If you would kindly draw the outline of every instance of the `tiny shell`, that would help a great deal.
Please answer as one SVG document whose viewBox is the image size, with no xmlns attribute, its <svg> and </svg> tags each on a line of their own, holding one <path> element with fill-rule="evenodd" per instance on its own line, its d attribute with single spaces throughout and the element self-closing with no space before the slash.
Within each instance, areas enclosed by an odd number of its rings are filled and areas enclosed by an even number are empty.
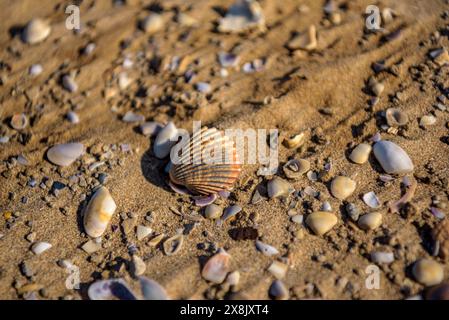
<svg viewBox="0 0 449 320">
<path fill-rule="evenodd" d="M 163 239 L 166 236 L 162 233 L 160 234 L 159 234 L 150 239 L 147 243 L 149 246 L 153 246 L 154 247 L 158 245 Z"/>
<path fill-rule="evenodd" d="M 223 208 L 219 206 L 214 204 L 209 204 L 205 209 L 205 217 L 209 219 L 219 219 L 223 212 Z"/>
<path fill-rule="evenodd" d="M 218 59 L 222 67 L 226 68 L 229 67 L 234 67 L 238 65 L 239 61 L 239 57 L 236 55 L 231 53 L 221 52 L 218 55 Z"/>
<path fill-rule="evenodd" d="M 91 254 L 101 249 L 101 243 L 97 242 L 93 240 L 88 240 L 90 241 L 85 242 L 81 247 L 82 250 L 89 254 Z"/>
<path fill-rule="evenodd" d="M 131 111 L 127 111 L 129 112 L 126 112 L 122 119 L 122 121 L 129 123 L 137 122 L 141 122 L 145 121 L 145 117 L 143 115 L 135 113 Z"/>
<path fill-rule="evenodd" d="M 251 0 L 241 1 L 243 0 L 237 0 L 228 10 L 228 11 L 224 17 L 220 19 L 218 27 L 218 31 L 224 33 L 228 32 L 235 33 L 246 31 L 250 29 L 257 28 L 262 31 L 266 30 L 265 29 L 265 19 L 261 8 L 258 2 Z"/>
<path fill-rule="evenodd" d="M 139 256 L 135 255 L 133 255 L 132 259 L 131 270 L 133 275 L 136 276 L 138 276 L 143 275 L 146 269 L 146 265 L 144 261 Z"/>
<path fill-rule="evenodd" d="M 297 179 L 301 177 L 302 175 L 310 170 L 310 163 L 308 160 L 302 159 L 292 159 L 287 162 L 283 167 L 283 171 L 287 178 L 292 179 Z"/>
<path fill-rule="evenodd" d="M 375 143 L 373 149 L 374 154 L 376 158 L 386 173 L 393 174 L 403 174 L 411 172 L 414 168 L 413 164 L 411 160 L 405 151 L 400 147 L 394 143 L 386 140 L 382 140 Z"/>
<path fill-rule="evenodd" d="M 153 136 L 159 133 L 162 128 L 162 126 L 160 123 L 152 121 L 148 122 L 146 122 L 140 125 L 140 131 L 143 135 L 148 136 Z"/>
<path fill-rule="evenodd" d="M 355 190 L 356 188 L 356 182 L 349 178 L 344 176 L 336 176 L 332 181 L 330 186 L 330 190 L 333 196 L 339 200 L 343 200 L 350 196 Z"/>
<path fill-rule="evenodd" d="M 207 261 L 202 270 L 201 274 L 203 278 L 211 282 L 218 284 L 222 283 L 225 279 L 228 272 L 229 272 L 230 256 L 224 249 L 219 249 L 219 251 Z"/>
<path fill-rule="evenodd" d="M 289 194 L 293 191 L 293 189 L 289 183 L 283 179 L 279 177 L 275 177 L 267 183 L 267 189 L 269 198 L 273 198 L 290 195 Z"/>
<path fill-rule="evenodd" d="M 77 91 L 78 90 L 78 86 L 73 76 L 71 75 L 64 75 L 62 78 L 62 84 L 64 88 L 68 91 L 72 93 Z"/>
<path fill-rule="evenodd" d="M 70 122 L 73 124 L 78 124 L 80 121 L 79 117 L 75 112 L 71 111 L 67 113 L 66 117 L 69 121 Z"/>
<path fill-rule="evenodd" d="M 299 49 L 309 51 L 316 49 L 317 45 L 317 37 L 316 28 L 314 25 L 310 25 L 306 32 L 301 33 L 290 40 L 287 45 L 289 48 L 295 50 L 295 49 Z"/>
<path fill-rule="evenodd" d="M 265 255 L 267 256 L 271 256 L 279 254 L 279 251 L 274 247 L 270 245 L 264 243 L 258 240 L 256 240 L 256 248 Z"/>
<path fill-rule="evenodd" d="M 285 138 L 283 141 L 283 145 L 289 149 L 292 149 L 300 147 L 305 141 L 305 135 L 304 133 L 300 133 L 292 136 L 289 138 Z"/>
<path fill-rule="evenodd" d="M 366 230 L 374 230 L 378 228 L 382 223 L 382 216 L 380 213 L 376 212 L 372 212 L 362 215 L 358 220 L 358 225 L 361 229 Z"/>
<path fill-rule="evenodd" d="M 107 280 L 99 280 L 91 284 L 88 290 L 88 295 L 91 300 L 110 300 L 114 299 L 125 300 L 138 300 L 134 294 L 123 279 L 109 279 Z"/>
<path fill-rule="evenodd" d="M 361 143 L 354 148 L 349 156 L 349 159 L 353 162 L 359 164 L 363 164 L 367 162 L 369 157 L 369 155 L 372 149 L 371 145 L 365 143 Z"/>
<path fill-rule="evenodd" d="M 91 198 L 84 212 L 84 226 L 86 233 L 90 236 L 94 238 L 100 237 L 105 231 L 114 213 L 117 206 L 111 195 L 106 187 L 102 186 L 97 189 Z"/>
<path fill-rule="evenodd" d="M 23 30 L 22 35 L 22 40 L 27 43 L 34 44 L 42 41 L 46 39 L 49 35 L 51 31 L 51 27 L 49 23 L 45 20 L 38 18 L 34 18 L 29 22 Z"/>
<path fill-rule="evenodd" d="M 435 124 L 437 120 L 435 116 L 431 115 L 426 115 L 422 116 L 419 123 L 421 127 L 423 127 L 430 126 Z"/>
<path fill-rule="evenodd" d="M 38 255 L 51 248 L 52 246 L 50 243 L 46 242 L 37 242 L 31 247 L 31 251 L 35 254 Z"/>
<path fill-rule="evenodd" d="M 305 221 L 307 225 L 315 234 L 320 236 L 323 235 L 329 231 L 337 224 L 338 220 L 336 216 L 332 213 L 327 212 L 323 211 L 314 212 L 307 216 L 306 221 Z"/>
<path fill-rule="evenodd" d="M 377 264 L 389 264 L 393 262 L 394 260 L 394 254 L 391 252 L 387 252 L 373 251 L 375 252 L 371 252 L 371 261 Z"/>
<path fill-rule="evenodd" d="M 169 297 L 166 291 L 160 284 L 153 280 L 143 276 L 139 277 L 141 289 L 144 299 L 145 300 L 169 300 Z"/>
<path fill-rule="evenodd" d="M 413 275 L 418 282 L 426 286 L 433 286 L 438 284 L 442 282 L 444 278 L 444 270 L 441 264 L 429 259 L 420 259 L 413 264 L 412 271 Z"/>
<path fill-rule="evenodd" d="M 224 221 L 225 221 L 233 217 L 239 213 L 243 209 L 238 205 L 233 205 L 228 207 L 224 210 L 223 215 L 221 219 Z"/>
<path fill-rule="evenodd" d="M 78 158 L 84 153 L 84 148 L 83 144 L 79 143 L 69 143 L 65 144 L 59 144 L 52 147 L 47 151 L 47 157 L 49 161 L 57 165 L 62 166 L 69 166 Z"/>
<path fill-rule="evenodd" d="M 152 233 L 152 229 L 149 227 L 144 226 L 142 225 L 138 225 L 136 229 L 136 234 L 137 238 L 139 241 L 144 239 L 145 238 L 150 234 Z"/>
<path fill-rule="evenodd" d="M 226 283 L 231 286 L 235 286 L 234 287 L 238 285 L 240 280 L 240 272 L 238 271 L 234 271 L 230 273 L 229 273 L 226 278 Z"/>
<path fill-rule="evenodd" d="M 164 241 L 163 246 L 164 253 L 168 256 L 169 256 L 173 255 L 179 252 L 182 246 L 184 240 L 184 236 L 181 234 L 179 234 L 172 237 L 171 237 Z"/>
<path fill-rule="evenodd" d="M 288 266 L 285 264 L 281 262 L 277 261 L 273 261 L 269 268 L 266 270 L 268 271 L 274 276 L 278 279 L 283 279 L 285 276 L 288 269 Z"/>
<path fill-rule="evenodd" d="M 173 122 L 169 122 L 158 134 L 155 140 L 153 148 L 154 153 L 157 158 L 162 159 L 168 156 L 172 147 L 176 143 L 175 139 L 178 133 L 177 129 Z"/>
<path fill-rule="evenodd" d="M 22 114 L 16 114 L 12 116 L 10 123 L 11 127 L 15 129 L 16 130 L 21 130 L 25 128 L 28 124 L 28 119 L 25 114 L 21 113 Z"/>
<path fill-rule="evenodd" d="M 399 109 L 395 108 L 388 108 L 386 111 L 385 115 L 388 126 L 395 127 L 403 126 L 407 124 L 409 120 L 407 114 L 403 111 Z"/>
<path fill-rule="evenodd" d="M 29 75 L 34 76 L 36 76 L 42 73 L 43 69 L 42 65 L 40 64 L 34 64 L 30 66 L 29 71 Z"/>
<path fill-rule="evenodd" d="M 289 297 L 289 293 L 283 282 L 280 280 L 274 280 L 269 289 L 269 294 L 272 299 L 277 300 L 287 300 Z"/>
<path fill-rule="evenodd" d="M 162 29 L 164 23 L 163 19 L 161 15 L 156 13 L 151 13 L 151 14 L 144 18 L 140 23 L 140 28 L 144 31 L 149 34 L 152 34 Z"/>
<path fill-rule="evenodd" d="M 371 191 L 372 192 L 365 193 L 362 198 L 366 205 L 367 204 L 370 208 L 374 208 L 375 209 L 380 207 L 381 205 L 381 204 L 378 198 L 375 193 Z"/>
<path fill-rule="evenodd" d="M 210 93 L 212 89 L 210 84 L 205 82 L 198 82 L 195 86 L 196 90 L 200 92 L 205 94 Z"/>
</svg>

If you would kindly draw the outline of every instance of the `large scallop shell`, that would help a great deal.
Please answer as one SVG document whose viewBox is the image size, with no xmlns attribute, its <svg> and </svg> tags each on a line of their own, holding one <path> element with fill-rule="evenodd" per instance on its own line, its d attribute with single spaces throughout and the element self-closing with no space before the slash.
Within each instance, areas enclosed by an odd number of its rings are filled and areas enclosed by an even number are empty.
<svg viewBox="0 0 449 320">
<path fill-rule="evenodd" d="M 171 182 L 185 187 L 190 191 L 197 194 L 206 195 L 215 194 L 224 190 L 230 190 L 237 179 L 241 171 L 241 164 L 233 141 L 227 136 L 217 129 L 204 127 L 193 135 L 181 150 L 183 152 L 180 156 L 178 163 L 172 165 L 169 173 Z M 214 157 L 214 161 L 210 158 L 205 157 Z M 219 152 L 217 155 L 215 151 Z"/>
</svg>

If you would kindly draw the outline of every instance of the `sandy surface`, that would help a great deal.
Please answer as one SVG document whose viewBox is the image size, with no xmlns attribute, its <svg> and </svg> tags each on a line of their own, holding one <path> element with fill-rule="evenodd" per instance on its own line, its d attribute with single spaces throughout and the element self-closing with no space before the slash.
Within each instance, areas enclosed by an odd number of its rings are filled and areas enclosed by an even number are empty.
<svg viewBox="0 0 449 320">
<path fill-rule="evenodd" d="M 264 33 L 254 31 L 245 35 L 221 34 L 216 31 L 216 22 L 233 1 L 203 0 L 190 1 L 170 0 L 160 2 L 165 22 L 163 29 L 151 36 L 138 29 L 136 23 L 148 13 L 150 1 L 129 0 L 125 6 L 114 7 L 111 1 L 84 1 L 81 6 L 81 19 L 85 27 L 79 35 L 65 29 L 65 1 L 23 1 L 2 1 L 0 15 L 1 70 L 0 107 L 1 135 L 8 135 L 11 141 L 0 145 L 0 255 L 0 299 L 15 299 L 23 297 L 19 289 L 32 282 L 42 289 L 36 295 L 39 299 L 86 298 L 86 289 L 95 279 L 123 277 L 135 288 L 136 282 L 129 273 L 131 243 L 146 263 L 145 275 L 163 285 L 171 297 L 177 299 L 220 298 L 216 285 L 211 287 L 200 275 L 201 267 L 216 248 L 224 247 L 232 257 L 230 269 L 240 271 L 239 293 L 246 298 L 268 299 L 268 288 L 275 278 L 266 270 L 275 258 L 265 256 L 256 250 L 254 240 L 233 240 L 228 233 L 231 229 L 244 226 L 256 227 L 263 241 L 276 247 L 288 261 L 289 269 L 283 282 L 290 291 L 290 298 L 357 299 L 401 299 L 421 294 L 424 288 L 410 274 L 410 266 L 419 258 L 426 257 L 441 262 L 448 279 L 449 264 L 432 255 L 430 231 L 439 221 L 428 211 L 434 195 L 446 204 L 448 189 L 448 113 L 434 107 L 447 87 L 448 67 L 438 67 L 428 56 L 430 50 L 449 45 L 444 12 L 449 7 L 439 0 L 382 1 L 378 6 L 393 8 L 397 14 L 384 33 L 364 34 L 364 12 L 370 1 L 338 1 L 342 22 L 336 26 L 324 18 L 323 1 L 260 1 L 269 29 Z M 319 199 L 301 199 L 297 210 L 306 215 L 327 199 L 338 217 L 338 224 L 324 237 L 315 236 L 307 227 L 292 223 L 287 213 L 290 200 L 269 199 L 251 205 L 251 197 L 258 184 L 265 186 L 267 179 L 256 175 L 259 165 L 246 165 L 229 200 L 218 200 L 222 207 L 236 203 L 244 208 L 235 220 L 218 227 L 214 221 L 202 218 L 185 238 L 180 253 L 167 257 L 160 247 L 153 248 L 123 229 L 123 217 L 130 212 L 135 224 L 149 225 L 156 232 L 170 236 L 192 222 L 173 213 L 171 209 L 202 212 L 188 197 L 179 195 L 170 190 L 164 170 L 167 160 L 156 159 L 151 150 L 153 140 L 138 133 L 138 123 L 125 123 L 120 119 L 129 110 L 144 115 L 147 120 L 174 121 L 178 127 L 191 130 L 193 119 L 218 128 L 278 128 L 282 138 L 305 131 L 307 139 L 304 146 L 296 151 L 280 146 L 279 155 L 281 164 L 293 157 L 309 159 L 314 171 L 321 171 L 327 160 L 333 163 L 331 172 L 318 182 L 311 182 L 306 177 L 290 183 L 299 191 L 310 185 L 321 193 Z M 386 203 L 401 198 L 401 178 L 384 185 L 378 178 L 383 171 L 372 155 L 364 165 L 352 164 L 347 157 L 353 143 L 367 142 L 379 130 L 382 136 L 400 145 L 413 159 L 418 187 L 412 203 L 416 210 L 409 215 L 388 213 Z M 80 221 L 84 199 L 98 183 L 100 172 L 109 175 L 105 184 L 119 206 L 103 239 L 103 248 L 92 255 L 79 248 L 88 240 Z M 345 201 L 357 204 L 362 212 L 374 211 L 362 202 L 361 195 L 373 190 L 382 202 L 383 225 L 370 233 L 363 231 L 345 215 L 344 203 L 330 196 L 328 183 L 334 175 L 348 175 L 357 182 L 357 190 Z M 59 168 L 46 160 L 45 151 L 53 145 L 73 141 L 82 142 L 88 151 L 70 167 Z M 53 31 L 44 42 L 32 46 L 23 43 L 13 31 L 35 17 L 50 18 Z M 365 269 L 369 264 L 372 250 L 395 252 L 395 262 L 380 267 L 381 286 L 379 290 L 367 290 Z M 318 28 L 318 47 L 312 52 L 291 52 L 286 46 L 293 33 L 303 31 L 312 23 Z M 369 108 L 368 78 L 373 75 L 372 64 L 380 59 L 396 72 L 381 72 L 375 77 L 386 86 L 378 103 Z M 394 106 L 406 112 L 411 120 L 405 128 L 389 133 L 380 127 L 386 123 L 381 112 Z M 57 265 L 59 259 L 69 259 L 80 268 L 81 290 L 70 290 L 65 287 L 66 271 Z M 224 50 L 239 53 L 241 67 L 229 70 L 229 77 L 221 78 L 217 53 Z M 197 74 L 193 82 L 207 81 L 214 90 L 206 97 L 180 79 L 190 63 Z M 9 126 L 10 116 L 22 112 L 30 116 L 30 126 L 19 132 Z M 35 231 L 35 241 L 46 241 L 54 246 L 37 257 L 30 250 L 31 244 L 25 237 Z M 76 71 L 77 93 L 68 93 L 60 84 L 61 75 Z M 266 59 L 264 70 L 249 74 L 240 71 L 242 64 L 258 58 Z M 198 20 L 196 27 L 180 26 L 173 18 L 178 10 Z M 89 163 L 100 159 L 108 149 L 113 151 L 106 164 L 92 171 L 88 170 Z M 425 129 L 419 126 L 420 116 L 434 113 L 437 123 Z M 124 70 L 132 81 L 128 88 L 119 90 L 116 79 Z M 174 56 L 181 57 L 181 67 L 173 72 L 164 69 Z M 43 72 L 35 78 L 28 76 L 28 68 L 35 63 L 43 65 Z M 55 180 L 68 185 L 55 197 L 49 189 Z M 71 124 L 64 116 L 72 109 L 80 116 L 80 124 Z M 320 144 L 314 138 L 317 128 L 322 129 L 328 143 Z M 97 45 L 89 56 L 80 53 L 90 41 Z M 397 38 L 386 42 L 384 35 L 400 28 L 401 32 Z M 25 166 L 10 160 L 19 155 L 25 156 L 30 164 Z M 24 260 L 34 275 L 26 277 L 20 267 Z M 86 183 L 71 183 L 69 177 L 79 173 Z M 121 65 L 126 55 L 135 63 L 127 70 Z M 39 182 L 34 188 L 26 185 L 32 176 Z M 44 178 L 48 179 L 46 189 L 38 187 Z M 191 94 L 190 99 L 182 99 L 183 92 Z M 152 222 L 145 219 L 148 212 L 152 213 Z M 265 104 L 265 97 L 273 97 Z"/>
</svg>

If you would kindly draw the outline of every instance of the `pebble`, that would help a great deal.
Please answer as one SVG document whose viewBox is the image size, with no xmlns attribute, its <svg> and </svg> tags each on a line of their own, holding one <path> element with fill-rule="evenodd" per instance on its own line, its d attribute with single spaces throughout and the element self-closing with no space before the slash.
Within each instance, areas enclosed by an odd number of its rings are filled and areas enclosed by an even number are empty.
<svg viewBox="0 0 449 320">
<path fill-rule="evenodd" d="M 275 198 L 283 196 L 287 196 L 289 194 L 293 191 L 293 189 L 289 183 L 283 179 L 279 177 L 275 177 L 269 181 L 267 185 L 267 189 L 269 198 Z"/>
<path fill-rule="evenodd" d="M 330 190 L 333 196 L 339 200 L 343 200 L 350 196 L 355 191 L 356 187 L 356 182 L 349 178 L 344 176 L 336 176 L 332 181 L 330 186 Z"/>
<path fill-rule="evenodd" d="M 164 21 L 162 16 L 159 14 L 155 13 L 151 13 L 140 22 L 140 28 L 144 31 L 149 34 L 153 34 L 162 29 L 164 25 Z"/>
<path fill-rule="evenodd" d="M 27 24 L 23 30 L 22 35 L 22 40 L 29 44 L 35 44 L 44 41 L 49 35 L 51 31 L 51 27 L 49 23 L 45 20 L 40 18 L 34 18 Z"/>
<path fill-rule="evenodd" d="M 52 147 L 47 151 L 47 156 L 48 160 L 54 164 L 65 167 L 70 165 L 84 153 L 84 148 L 83 144 L 79 143 L 68 143 L 66 144 L 59 144 Z"/>
<path fill-rule="evenodd" d="M 116 204 L 107 188 L 101 185 L 95 192 L 92 196 L 84 212 L 84 217 L 83 222 L 86 233 L 90 236 L 94 238 L 100 237 L 105 231 L 116 209 Z"/>
<path fill-rule="evenodd" d="M 38 255 L 44 252 L 52 247 L 52 246 L 50 243 L 46 242 L 38 242 L 33 245 L 32 244 L 31 250 L 34 254 Z"/>
<path fill-rule="evenodd" d="M 197 90 L 202 93 L 204 93 L 206 94 L 211 92 L 211 85 L 209 83 L 203 82 L 198 82 L 195 86 L 196 90 Z"/>
<path fill-rule="evenodd" d="M 177 137 L 178 131 L 174 123 L 173 122 L 169 122 L 158 134 L 155 140 L 153 147 L 153 152 L 157 158 L 162 159 L 168 156 L 172 147 L 177 141 L 173 140 Z"/>
<path fill-rule="evenodd" d="M 421 127 L 425 127 L 430 126 L 435 124 L 437 120 L 435 116 L 431 115 L 425 115 L 421 117 L 419 124 Z"/>
<path fill-rule="evenodd" d="M 140 122 L 141 122 L 145 121 L 145 117 L 143 115 L 134 113 L 135 112 L 129 111 L 123 116 L 122 121 L 129 123 Z"/>
<path fill-rule="evenodd" d="M 372 251 L 370 257 L 371 255 L 371 261 L 377 264 L 389 264 L 393 262 L 394 262 L 394 254 L 390 252 Z"/>
<path fill-rule="evenodd" d="M 274 280 L 269 289 L 269 294 L 272 299 L 277 300 L 287 300 L 289 297 L 289 292 L 285 285 L 281 280 L 277 279 L 278 280 Z"/>
<path fill-rule="evenodd" d="M 132 261 L 131 270 L 133 275 L 135 276 L 139 276 L 145 273 L 146 269 L 146 265 L 144 261 L 139 256 L 135 255 L 132 256 Z"/>
<path fill-rule="evenodd" d="M 415 169 L 410 158 L 406 152 L 400 147 L 396 144 L 390 141 L 382 140 L 375 143 L 373 149 L 374 154 L 376 158 L 386 173 L 393 174 L 403 174 L 411 172 Z"/>
<path fill-rule="evenodd" d="M 141 225 L 138 225 L 136 229 L 136 235 L 138 240 L 140 241 L 142 240 L 152 233 L 152 228 Z"/>
<path fill-rule="evenodd" d="M 230 265 L 230 255 L 223 249 L 219 249 L 218 252 L 207 261 L 202 270 L 201 274 L 204 279 L 213 283 L 218 284 L 222 283 L 225 279 L 229 271 Z"/>
<path fill-rule="evenodd" d="M 37 76 L 43 72 L 43 68 L 41 64 L 34 64 L 30 66 L 29 71 L 29 75 L 34 77 Z"/>
<path fill-rule="evenodd" d="M 275 278 L 279 279 L 283 279 L 287 273 L 288 267 L 287 265 L 279 261 L 275 260 L 275 262 L 274 260 L 268 269 L 267 269 Z"/>
<path fill-rule="evenodd" d="M 257 241 L 255 242 L 257 250 L 261 252 L 265 255 L 267 256 L 271 256 L 279 254 L 279 251 L 274 247 L 263 242 L 259 240 L 255 240 Z"/>
<path fill-rule="evenodd" d="M 153 137 L 151 136 L 157 135 L 162 128 L 162 126 L 160 123 L 152 121 L 148 122 L 146 122 L 140 125 L 139 130 L 140 128 L 140 131 L 143 135 Z"/>
<path fill-rule="evenodd" d="M 378 228 L 382 223 L 382 216 L 380 213 L 376 212 L 372 212 L 362 215 L 358 220 L 358 225 L 361 229 L 366 230 L 374 230 Z"/>
<path fill-rule="evenodd" d="M 75 112 L 71 111 L 67 113 L 66 118 L 68 119 L 70 123 L 74 124 L 78 124 L 80 121 L 79 117 Z"/>
<path fill-rule="evenodd" d="M 78 86 L 73 76 L 71 75 L 64 75 L 62 79 L 62 84 L 64 88 L 65 89 L 70 92 L 73 93 L 77 91 L 78 90 Z"/>
<path fill-rule="evenodd" d="M 337 224 L 338 220 L 336 216 L 332 213 L 323 211 L 317 211 L 308 215 L 306 219 L 306 223 L 309 228 L 317 235 L 321 236 L 328 232 Z"/>
<path fill-rule="evenodd" d="M 349 159 L 353 162 L 359 164 L 363 164 L 367 162 L 372 149 L 371 145 L 365 143 L 361 143 L 354 148 L 349 156 Z"/>
<path fill-rule="evenodd" d="M 412 272 L 415 279 L 420 283 L 425 286 L 433 286 L 439 284 L 443 281 L 444 277 L 444 270 L 442 266 L 438 263 L 432 260 L 423 258 L 415 262 L 412 268 Z"/>
<path fill-rule="evenodd" d="M 221 220 L 225 221 L 231 218 L 236 216 L 238 213 L 242 211 L 242 208 L 238 205 L 234 205 L 227 207 L 224 211 Z"/>
<path fill-rule="evenodd" d="M 205 217 L 209 219 L 216 219 L 220 218 L 223 212 L 223 208 L 220 206 L 215 204 L 211 204 L 205 207 Z"/>
</svg>

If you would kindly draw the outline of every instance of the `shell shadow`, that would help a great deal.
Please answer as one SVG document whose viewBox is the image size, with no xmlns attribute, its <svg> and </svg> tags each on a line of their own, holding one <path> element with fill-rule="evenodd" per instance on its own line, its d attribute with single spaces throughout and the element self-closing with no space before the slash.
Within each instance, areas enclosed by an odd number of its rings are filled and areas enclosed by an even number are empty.
<svg viewBox="0 0 449 320">
<path fill-rule="evenodd" d="M 168 162 L 167 160 L 160 160 L 155 157 L 153 153 L 151 147 L 142 155 L 141 162 L 141 170 L 143 175 L 148 182 L 154 185 L 169 191 L 170 189 L 167 183 L 168 176 L 165 172 L 165 167 Z"/>
</svg>

